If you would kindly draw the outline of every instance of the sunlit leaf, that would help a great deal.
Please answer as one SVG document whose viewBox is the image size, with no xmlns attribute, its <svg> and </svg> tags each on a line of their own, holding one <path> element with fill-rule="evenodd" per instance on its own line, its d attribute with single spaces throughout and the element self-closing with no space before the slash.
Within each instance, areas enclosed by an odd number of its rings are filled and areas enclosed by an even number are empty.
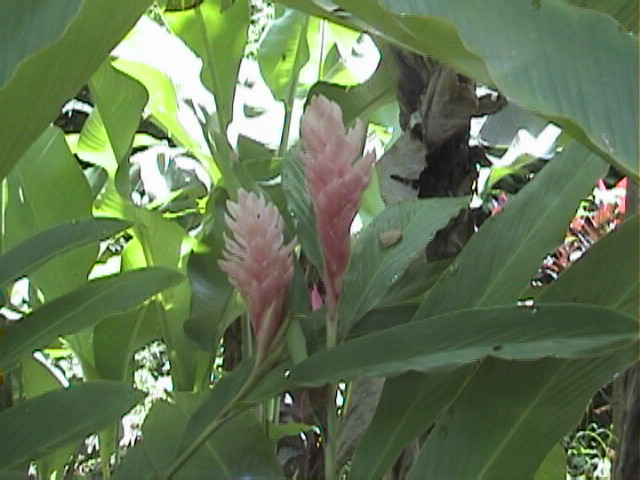
<svg viewBox="0 0 640 480">
<path fill-rule="evenodd" d="M 66 2 L 63 6 L 56 0 L 14 2 L 3 6 L 4 12 L 0 19 L 1 40 L 3 45 L 0 63 L 0 123 L 3 127 L 0 131 L 0 150 L 3 154 L 0 164 L 0 179 L 4 177 L 21 156 L 45 129 L 58 113 L 61 105 L 75 94 L 149 5 L 151 0 L 103 0 Z"/>
</svg>

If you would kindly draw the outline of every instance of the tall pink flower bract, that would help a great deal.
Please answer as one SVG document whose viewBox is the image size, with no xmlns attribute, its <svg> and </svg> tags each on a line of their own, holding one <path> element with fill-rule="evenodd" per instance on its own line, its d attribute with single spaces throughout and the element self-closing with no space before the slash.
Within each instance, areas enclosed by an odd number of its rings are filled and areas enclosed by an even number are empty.
<svg viewBox="0 0 640 480">
<path fill-rule="evenodd" d="M 229 276 L 230 282 L 239 292 L 245 301 L 256 340 L 256 360 L 258 364 L 266 356 L 280 332 L 283 321 L 283 309 L 286 290 L 293 276 L 293 265 L 291 256 L 294 245 L 294 241 L 284 246 L 283 227 L 283 220 L 275 205 L 266 202 L 262 196 L 239 188 L 237 202 L 227 201 L 226 223 L 233 235 L 233 239 L 224 233 L 225 244 L 223 259 L 219 261 L 220 268 Z"/>
<path fill-rule="evenodd" d="M 340 292 L 343 276 L 349 262 L 350 250 L 350 226 L 358 210 L 362 193 L 371 179 L 372 167 L 375 161 L 375 154 L 371 151 L 360 157 L 365 134 L 364 126 L 360 120 L 347 132 L 344 126 L 340 107 L 335 103 L 322 96 L 315 96 L 310 102 L 301 120 L 301 135 L 304 142 L 304 150 L 301 157 L 305 165 L 307 184 L 314 208 L 316 228 L 323 256 L 323 278 L 327 295 L 327 305 L 329 309 L 335 309 Z"/>
</svg>

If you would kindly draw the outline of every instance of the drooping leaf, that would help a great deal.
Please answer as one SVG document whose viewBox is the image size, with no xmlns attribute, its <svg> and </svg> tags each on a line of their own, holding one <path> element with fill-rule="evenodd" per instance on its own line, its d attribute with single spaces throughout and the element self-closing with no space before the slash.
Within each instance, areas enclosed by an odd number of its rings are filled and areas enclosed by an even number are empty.
<svg viewBox="0 0 640 480">
<path fill-rule="evenodd" d="M 539 466 L 551 448 L 578 423 L 595 391 L 638 358 L 637 337 L 635 342 L 618 351 L 590 358 L 566 360 L 551 358 L 530 362 L 509 362 L 492 358 L 485 360 L 430 434 L 408 477 L 412 480 L 426 478 L 486 479 L 505 478 L 533 478 Z M 453 451 L 467 451 L 463 459 Z"/>
<path fill-rule="evenodd" d="M 4 285 L 8 282 L 29 274 L 44 264 L 62 254 L 80 246 L 106 239 L 123 229 L 128 228 L 131 224 L 123 220 L 111 218 L 91 218 L 57 225 L 33 236 L 22 242 L 0 256 L 0 285 Z"/>
<path fill-rule="evenodd" d="M 20 464 L 73 441 L 78 441 L 115 421 L 142 399 L 143 395 L 125 384 L 118 382 L 95 381 L 73 386 L 68 389 L 52 391 L 26 401 L 9 409 L 0 412 L 0 427 L 4 435 L 10 436 L 11 441 L 0 442 L 0 469 L 8 468 Z"/>
<path fill-rule="evenodd" d="M 206 0 L 193 9 L 176 12 L 166 12 L 165 17 L 170 27 L 203 61 L 202 79 L 204 84 L 215 96 L 218 120 L 223 134 L 232 117 L 233 102 L 238 72 L 246 43 L 249 20 L 249 2 L 238 2 L 226 9 L 221 9 L 221 0 Z"/>
<path fill-rule="evenodd" d="M 370 31 L 406 48 L 431 56 L 479 82 L 495 86 L 513 102 L 551 119 L 612 162 L 621 170 L 638 179 L 638 144 L 635 140 L 639 126 L 638 76 L 639 48 L 637 37 L 620 30 L 616 21 L 596 11 L 576 7 L 560 1 L 542 2 L 512 2 L 508 0 L 492 0 L 479 9 L 473 0 L 458 0 L 449 2 L 405 0 L 334 0 L 328 3 L 311 0 L 281 0 L 287 5 Z M 573 71 L 576 76 L 567 76 L 566 71 Z M 576 88 L 576 78 L 580 78 L 580 88 Z"/>
<path fill-rule="evenodd" d="M 472 52 L 485 60 L 490 75 L 497 88 L 515 103 L 552 118 L 573 135 L 590 144 L 622 170 L 638 179 L 638 143 L 636 139 L 639 128 L 639 112 L 638 87 L 640 48 L 637 39 L 621 31 L 614 20 L 597 12 L 571 6 L 561 2 L 541 2 L 536 6 L 529 3 L 492 0 L 479 9 L 473 0 L 460 0 L 449 2 L 402 0 L 381 0 L 381 4 L 392 13 L 422 16 L 413 18 L 426 23 L 429 17 L 436 17 L 455 26 L 462 41 Z M 362 0 L 344 0 L 343 4 L 362 3 Z M 575 88 L 575 78 L 580 78 L 580 88 Z M 576 77 L 570 78 L 565 74 L 571 70 Z"/>
<path fill-rule="evenodd" d="M 42 133 L 59 112 L 60 106 L 75 94 L 149 5 L 151 0 L 122 0 L 72 1 L 62 5 L 55 0 L 37 1 L 31 0 L 3 5 L 4 11 L 0 19 L 0 29 L 3 48 L 0 57 L 0 123 L 3 127 L 0 131 L 0 151 L 4 152 L 0 166 L 0 178 L 4 178 L 11 168 L 28 148 Z"/>
<path fill-rule="evenodd" d="M 302 68 L 309 59 L 309 47 L 307 41 L 307 28 L 309 20 L 308 16 L 296 10 L 288 9 L 283 15 L 272 22 L 258 49 L 258 60 L 263 79 L 277 100 L 289 101 L 289 90 Z"/>
<path fill-rule="evenodd" d="M 421 319 L 348 341 L 336 347 L 316 353 L 292 369 L 290 380 L 303 385 L 317 385 L 363 376 L 390 376 L 409 371 L 433 371 L 473 363 L 488 356 L 511 360 L 527 360 L 547 357 L 570 358 L 595 355 L 621 348 L 637 339 L 637 320 L 609 309 L 589 305 L 545 304 L 529 308 L 506 306 L 470 309 Z"/>
<path fill-rule="evenodd" d="M 338 310 L 340 336 L 344 337 L 352 326 L 369 310 L 375 307 L 389 288 L 402 274 L 411 262 L 422 255 L 426 246 L 440 229 L 468 203 L 468 198 L 436 198 L 432 199 L 414 199 L 388 207 L 367 226 L 361 233 L 352 252 L 349 266 L 344 278 Z M 392 245 L 385 245 L 385 238 L 392 236 L 395 241 Z"/>
<path fill-rule="evenodd" d="M 7 178 L 7 200 L 5 212 L 5 225 L 4 236 L 5 248 L 9 248 L 22 242 L 34 235 L 58 224 L 90 217 L 93 198 L 88 184 L 77 162 L 70 152 L 61 131 L 55 127 L 49 127 L 26 152 Z M 83 247 L 72 252 L 68 252 L 50 261 L 31 276 L 33 283 L 42 290 L 46 300 L 54 298 L 84 283 L 97 254 L 97 244 Z"/>
<path fill-rule="evenodd" d="M 91 281 L 84 286 L 45 304 L 24 317 L 18 322 L 4 329 L 3 341 L 0 345 L 0 368 L 5 369 L 12 366 L 23 355 L 35 349 L 44 347 L 52 340 L 58 336 L 70 334 L 91 326 L 107 316 L 127 310 L 156 293 L 181 281 L 184 277 L 174 270 L 158 267 L 131 271 Z"/>
</svg>

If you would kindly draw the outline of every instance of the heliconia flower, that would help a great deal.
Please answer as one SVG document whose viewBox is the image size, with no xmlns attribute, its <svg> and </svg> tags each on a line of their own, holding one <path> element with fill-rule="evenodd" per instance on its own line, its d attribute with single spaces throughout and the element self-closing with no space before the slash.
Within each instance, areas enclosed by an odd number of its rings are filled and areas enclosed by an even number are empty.
<svg viewBox="0 0 640 480">
<path fill-rule="evenodd" d="M 323 256 L 323 280 L 325 285 L 328 309 L 336 306 L 339 295 L 343 276 L 348 264 L 350 252 L 350 227 L 358 209 L 362 193 L 370 181 L 372 169 L 375 159 L 375 152 L 369 152 L 360 157 L 365 135 L 364 127 L 361 121 L 357 120 L 354 127 L 347 132 L 344 126 L 340 107 L 335 103 L 322 96 L 315 96 L 310 102 L 301 120 L 301 135 L 304 142 L 304 150 L 301 157 L 305 165 L 307 184 L 314 208 L 316 228 Z"/>
<path fill-rule="evenodd" d="M 266 202 L 262 196 L 239 188 L 237 202 L 227 201 L 226 223 L 233 235 L 233 239 L 224 234 L 225 246 L 223 253 L 223 259 L 219 261 L 220 268 L 229 276 L 230 282 L 239 292 L 245 301 L 256 340 L 256 359 L 258 363 L 267 355 L 275 340 L 279 335 L 283 321 L 283 309 L 286 290 L 293 276 L 293 265 L 291 256 L 294 245 L 293 241 L 287 245 L 283 245 L 283 220 L 275 205 Z"/>
</svg>

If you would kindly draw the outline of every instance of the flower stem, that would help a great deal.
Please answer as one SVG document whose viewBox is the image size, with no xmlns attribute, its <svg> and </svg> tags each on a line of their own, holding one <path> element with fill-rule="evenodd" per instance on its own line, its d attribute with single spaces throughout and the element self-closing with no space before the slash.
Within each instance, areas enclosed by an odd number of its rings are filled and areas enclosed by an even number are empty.
<svg viewBox="0 0 640 480">
<path fill-rule="evenodd" d="M 326 429 L 324 441 L 324 450 L 325 480 L 335 480 L 337 472 L 336 457 L 337 457 L 338 429 L 338 418 L 336 406 L 337 384 L 329 384 L 327 387 L 327 394 Z M 326 348 L 333 348 L 337 342 L 337 302 L 332 298 L 327 298 Z"/>
</svg>

